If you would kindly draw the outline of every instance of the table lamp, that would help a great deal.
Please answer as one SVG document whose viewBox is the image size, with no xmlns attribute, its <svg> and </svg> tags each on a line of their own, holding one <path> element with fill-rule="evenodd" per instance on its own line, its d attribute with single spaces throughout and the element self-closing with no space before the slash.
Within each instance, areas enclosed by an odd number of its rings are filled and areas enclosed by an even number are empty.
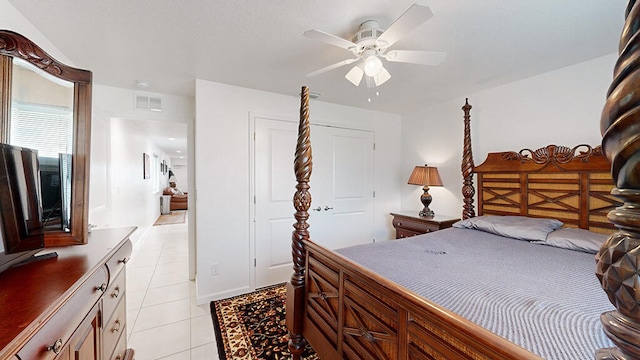
<svg viewBox="0 0 640 360">
<path fill-rule="evenodd" d="M 428 192 L 430 186 L 443 186 L 442 182 L 436 167 L 432 167 L 425 164 L 424 166 L 416 166 L 413 171 L 408 181 L 408 184 L 415 185 L 423 185 L 423 193 L 420 198 L 424 208 L 419 212 L 419 216 L 428 217 L 434 216 L 434 212 L 429 207 L 432 201 L 432 197 Z"/>
</svg>

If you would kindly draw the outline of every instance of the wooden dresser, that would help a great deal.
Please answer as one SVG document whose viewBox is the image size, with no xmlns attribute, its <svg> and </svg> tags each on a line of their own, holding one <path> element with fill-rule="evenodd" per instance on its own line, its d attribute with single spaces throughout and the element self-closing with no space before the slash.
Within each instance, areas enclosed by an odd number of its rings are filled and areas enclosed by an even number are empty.
<svg viewBox="0 0 640 360">
<path fill-rule="evenodd" d="M 42 254 L 56 252 L 59 256 L 40 260 L 8 269 L 0 274 L 0 359 L 50 359 L 63 360 L 79 359 L 86 360 L 101 359 L 118 360 L 133 359 L 133 350 L 126 348 L 126 274 L 125 265 L 132 253 L 132 244 L 129 238 L 135 227 L 127 228 L 94 230 L 89 236 L 87 245 L 43 249 Z"/>
<path fill-rule="evenodd" d="M 406 211 L 395 213 L 390 213 L 393 217 L 392 223 L 396 231 L 396 239 L 408 237 L 448 228 L 454 223 L 460 220 L 459 218 L 449 217 L 451 216 L 436 215 L 432 217 L 422 217 L 418 215 L 418 210 L 411 212 Z"/>
</svg>

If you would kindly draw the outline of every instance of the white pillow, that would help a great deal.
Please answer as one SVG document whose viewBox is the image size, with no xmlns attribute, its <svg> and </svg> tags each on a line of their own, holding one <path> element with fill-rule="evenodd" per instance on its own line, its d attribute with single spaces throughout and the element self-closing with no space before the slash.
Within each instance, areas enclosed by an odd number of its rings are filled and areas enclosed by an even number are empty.
<svg viewBox="0 0 640 360">
<path fill-rule="evenodd" d="M 594 254 L 598 252 L 601 246 L 607 239 L 609 235 L 592 232 L 584 229 L 574 228 L 560 228 L 548 234 L 546 240 L 538 243 L 551 246 L 568 249 L 590 253 Z"/>
<path fill-rule="evenodd" d="M 535 218 L 520 216 L 479 216 L 454 223 L 452 226 L 458 228 L 474 229 L 491 233 L 502 236 L 521 240 L 534 241 L 544 241 L 549 233 L 559 228 L 564 224 L 560 221 L 555 219 Z"/>
</svg>

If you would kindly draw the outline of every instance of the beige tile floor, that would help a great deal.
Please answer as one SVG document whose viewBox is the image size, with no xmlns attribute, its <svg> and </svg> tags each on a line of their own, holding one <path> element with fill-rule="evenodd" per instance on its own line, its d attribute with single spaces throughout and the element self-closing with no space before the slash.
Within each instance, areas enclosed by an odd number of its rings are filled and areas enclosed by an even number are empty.
<svg viewBox="0 0 640 360">
<path fill-rule="evenodd" d="M 219 359 L 209 309 L 209 304 L 197 305 L 195 301 L 195 282 L 188 280 L 188 258 L 187 223 L 183 224 L 156 226 L 136 230 L 145 233 L 134 242 L 134 249 L 131 259 L 127 265 L 127 327 L 129 339 L 128 347 L 135 349 L 136 360 L 198 360 Z"/>
</svg>

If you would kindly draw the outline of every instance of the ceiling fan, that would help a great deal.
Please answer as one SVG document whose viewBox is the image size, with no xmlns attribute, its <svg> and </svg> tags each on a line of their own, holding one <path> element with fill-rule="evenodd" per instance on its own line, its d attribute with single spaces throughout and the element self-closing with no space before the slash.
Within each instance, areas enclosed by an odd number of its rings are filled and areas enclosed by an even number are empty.
<svg viewBox="0 0 640 360">
<path fill-rule="evenodd" d="M 428 65 L 437 65 L 443 62 L 446 56 L 444 52 L 401 50 L 390 50 L 388 49 L 402 37 L 432 17 L 433 13 L 427 5 L 414 4 L 385 30 L 380 29 L 378 22 L 374 20 L 368 20 L 362 23 L 351 41 L 317 30 L 310 30 L 303 33 L 307 37 L 316 39 L 352 52 L 353 57 L 325 67 L 307 74 L 308 77 L 315 76 L 334 69 L 357 62 L 357 64 L 344 76 L 357 87 L 366 74 L 378 87 L 390 79 L 391 75 L 384 67 L 381 59 L 392 62 L 398 62 Z"/>
</svg>

